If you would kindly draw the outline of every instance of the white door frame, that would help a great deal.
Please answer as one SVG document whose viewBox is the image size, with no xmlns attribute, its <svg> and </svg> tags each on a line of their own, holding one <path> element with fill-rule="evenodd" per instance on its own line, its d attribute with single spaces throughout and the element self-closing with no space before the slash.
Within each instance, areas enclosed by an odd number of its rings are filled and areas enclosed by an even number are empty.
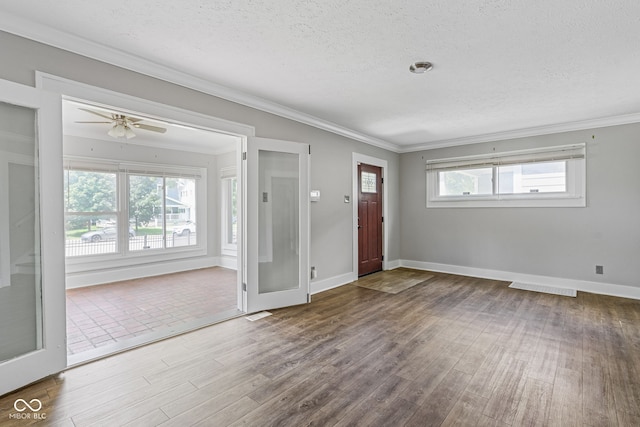
<svg viewBox="0 0 640 427">
<path fill-rule="evenodd" d="M 383 191 L 383 236 L 383 261 L 382 266 L 383 270 L 388 270 L 388 229 L 388 205 L 387 201 L 389 196 L 387 177 L 388 166 L 388 162 L 385 160 L 354 152 L 352 156 L 352 224 L 352 231 L 353 235 L 352 240 L 353 257 L 352 260 L 354 281 L 358 278 L 358 263 L 359 259 L 358 248 L 358 175 L 358 164 L 368 164 L 382 168 L 382 173 L 383 181 L 382 185 Z"/>
<path fill-rule="evenodd" d="M 156 102 L 151 101 L 49 74 L 36 71 L 36 86 L 55 93 L 59 96 L 94 102 L 98 104 L 108 105 L 115 105 L 128 110 L 142 113 L 146 116 L 172 120 L 176 122 L 198 127 L 205 130 L 224 133 L 240 137 L 237 146 L 236 168 L 240 171 L 242 161 L 241 156 L 242 147 L 246 138 L 255 136 L 255 128 L 251 126 Z M 243 310 L 242 298 L 243 294 L 242 287 L 242 275 L 238 273 L 237 286 L 237 310 Z M 243 266 L 242 253 L 242 248 L 238 246 L 237 257 L 237 264 L 239 269 Z M 242 174 L 237 174 L 238 188 L 242 188 Z M 239 226 L 238 235 L 238 245 L 242 245 L 242 232 Z M 242 199 L 238 197 L 238 211 L 242 209 Z M 214 224 L 209 230 L 216 230 L 220 228 L 218 224 Z"/>
</svg>

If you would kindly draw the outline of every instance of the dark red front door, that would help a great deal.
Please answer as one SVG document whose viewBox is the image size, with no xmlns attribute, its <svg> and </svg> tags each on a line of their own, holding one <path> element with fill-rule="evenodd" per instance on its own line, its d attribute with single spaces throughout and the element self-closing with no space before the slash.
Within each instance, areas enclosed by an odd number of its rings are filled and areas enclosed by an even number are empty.
<svg viewBox="0 0 640 427">
<path fill-rule="evenodd" d="M 358 164 L 358 242 L 359 260 L 358 275 L 361 276 L 382 270 L 382 260 L 383 256 L 382 251 L 382 225 L 383 221 L 382 212 L 382 168 L 364 164 Z"/>
</svg>

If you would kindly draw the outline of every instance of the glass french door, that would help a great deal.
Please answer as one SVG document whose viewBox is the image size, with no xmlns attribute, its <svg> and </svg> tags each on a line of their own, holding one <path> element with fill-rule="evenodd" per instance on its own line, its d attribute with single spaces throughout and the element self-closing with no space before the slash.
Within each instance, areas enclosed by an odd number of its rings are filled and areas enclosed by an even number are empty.
<svg viewBox="0 0 640 427">
<path fill-rule="evenodd" d="M 309 144 L 260 138 L 249 138 L 244 150 L 246 154 L 243 171 L 246 175 L 245 184 L 246 229 L 244 246 L 246 266 L 243 270 L 243 280 L 246 285 L 245 299 L 245 311 L 252 312 L 306 303 L 309 299 L 309 156 Z"/>
<path fill-rule="evenodd" d="M 62 142 L 60 96 L 0 79 L 0 323 L 0 395 L 62 370 L 66 367 L 64 248 L 62 210 Z"/>
</svg>

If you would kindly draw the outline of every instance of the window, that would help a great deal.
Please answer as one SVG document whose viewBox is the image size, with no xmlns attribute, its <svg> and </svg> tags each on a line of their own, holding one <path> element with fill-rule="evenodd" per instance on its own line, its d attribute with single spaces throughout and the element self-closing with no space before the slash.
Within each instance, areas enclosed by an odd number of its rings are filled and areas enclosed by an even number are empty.
<svg viewBox="0 0 640 427">
<path fill-rule="evenodd" d="M 439 172 L 438 176 L 439 188 L 439 195 L 444 196 L 473 195 L 492 195 L 492 168 L 480 168 L 478 169 L 466 169 L 446 171 Z"/>
<path fill-rule="evenodd" d="M 102 164 L 88 167 L 89 163 L 74 159 L 73 165 L 67 160 L 64 195 L 65 199 L 66 257 L 77 257 L 95 255 L 147 253 L 182 247 L 200 247 L 196 224 L 196 214 L 206 191 L 205 180 L 200 179 L 205 171 L 194 168 L 175 168 L 170 166 L 152 165 Z"/>
<path fill-rule="evenodd" d="M 367 172 L 361 172 L 361 193 L 376 193 L 377 191 L 376 187 L 377 177 L 375 173 Z"/>
<path fill-rule="evenodd" d="M 129 239 L 129 250 L 134 251 L 153 249 L 162 249 L 183 246 L 193 246 L 197 244 L 196 221 L 195 179 L 166 176 L 128 174 L 129 183 L 128 187 L 129 195 L 129 222 L 132 228 Z"/>
<path fill-rule="evenodd" d="M 585 144 L 574 145 L 500 153 L 494 153 L 490 155 L 459 158 L 428 160 L 426 165 L 427 185 L 427 207 L 494 207 L 498 206 L 531 207 L 557 206 L 568 207 L 582 207 L 586 205 L 585 190 Z"/>
<path fill-rule="evenodd" d="M 75 170 L 67 169 L 64 175 L 64 201 L 65 211 L 66 257 L 115 253 L 119 251 L 118 238 L 117 177 L 116 172 L 106 171 L 85 170 L 79 169 Z"/>
<path fill-rule="evenodd" d="M 222 171 L 222 189 L 221 193 L 222 197 L 222 210 L 221 214 L 222 228 L 221 232 L 222 244 L 222 253 L 226 255 L 236 255 L 237 251 L 237 232 L 238 228 L 237 217 L 237 179 L 235 175 L 235 168 L 229 168 Z"/>
</svg>

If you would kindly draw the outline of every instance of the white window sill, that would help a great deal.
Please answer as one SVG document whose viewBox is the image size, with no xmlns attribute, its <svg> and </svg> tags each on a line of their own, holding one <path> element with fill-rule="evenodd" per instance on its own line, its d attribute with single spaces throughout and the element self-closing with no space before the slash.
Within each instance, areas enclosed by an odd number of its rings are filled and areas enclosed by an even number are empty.
<svg viewBox="0 0 640 427">
<path fill-rule="evenodd" d="M 512 196 L 513 197 L 489 198 L 455 198 L 431 200 L 427 199 L 426 208 L 475 208 L 498 207 L 586 207 L 586 198 L 582 197 L 545 197 L 527 198 Z"/>
</svg>

